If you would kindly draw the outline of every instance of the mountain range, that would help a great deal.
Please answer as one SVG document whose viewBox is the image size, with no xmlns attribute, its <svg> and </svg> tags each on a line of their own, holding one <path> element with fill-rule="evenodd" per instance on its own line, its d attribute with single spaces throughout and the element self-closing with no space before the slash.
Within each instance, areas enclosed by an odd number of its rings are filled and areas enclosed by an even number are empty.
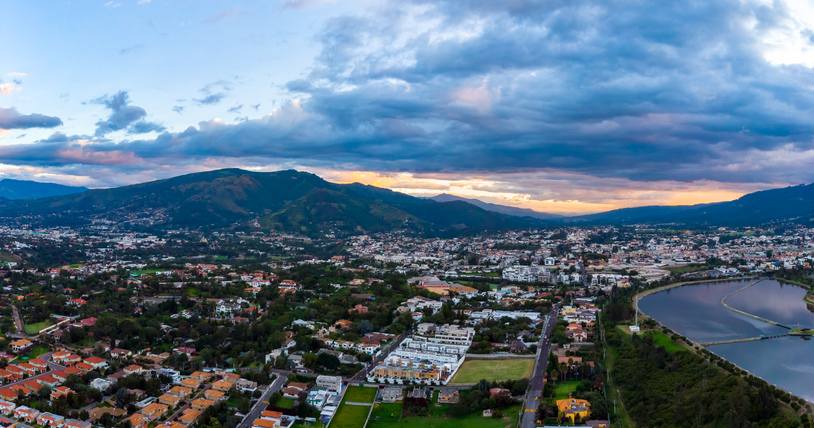
<svg viewBox="0 0 814 428">
<path fill-rule="evenodd" d="M 231 169 L 221 169 L 117 188 L 88 190 L 82 193 L 35 199 L 7 200 L 0 203 L 0 217 L 32 216 L 41 218 L 46 223 L 65 224 L 76 219 L 92 220 L 99 219 L 127 222 L 135 219 L 177 227 L 223 226 L 256 220 L 261 227 L 268 229 L 312 233 L 336 230 L 347 232 L 374 232 L 396 230 L 410 230 L 423 232 L 460 231 L 529 226 L 537 224 L 538 220 L 510 216 L 488 211 L 463 201 L 438 202 L 361 184 L 336 184 L 328 182 L 313 174 L 291 170 L 265 173 Z"/>
<path fill-rule="evenodd" d="M 541 212 L 529 209 L 502 205 L 498 204 L 484 202 L 477 199 L 473 199 L 442 193 L 442 194 L 429 198 L 437 202 L 463 201 L 479 207 L 485 210 L 513 216 L 525 217 L 529 217 L 542 220 L 558 219 L 563 218 L 563 215 Z"/>
<path fill-rule="evenodd" d="M 87 187 L 78 187 L 68 186 L 52 183 L 47 183 L 31 181 L 10 179 L 2 179 L 0 182 L 0 198 L 13 199 L 27 199 L 66 195 L 80 193 L 89 190 Z"/>
<path fill-rule="evenodd" d="M 7 179 L 0 181 L 0 216 L 10 221 L 22 218 L 53 224 L 82 224 L 97 219 L 172 227 L 221 227 L 252 222 L 265 229 L 313 234 L 334 231 L 351 233 L 402 230 L 431 233 L 457 233 L 490 229 L 580 224 L 676 223 L 691 226 L 755 226 L 768 223 L 789 222 L 811 222 L 814 215 L 814 184 L 796 186 L 751 193 L 733 201 L 685 206 L 650 206 L 620 209 L 591 215 L 565 217 L 444 194 L 431 198 L 420 198 L 389 190 L 361 184 L 337 184 L 328 182 L 313 174 L 291 170 L 272 172 L 253 172 L 236 169 L 221 169 L 110 189 L 89 189 Z"/>
</svg>

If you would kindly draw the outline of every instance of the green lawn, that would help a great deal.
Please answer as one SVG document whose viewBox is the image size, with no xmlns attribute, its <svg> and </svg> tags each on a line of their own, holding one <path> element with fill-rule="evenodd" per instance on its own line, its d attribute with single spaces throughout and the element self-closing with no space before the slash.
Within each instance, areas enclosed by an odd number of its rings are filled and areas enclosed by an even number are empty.
<svg viewBox="0 0 814 428">
<path fill-rule="evenodd" d="M 78 268 L 84 265 L 80 264 L 72 264 L 68 266 L 71 268 Z"/>
<path fill-rule="evenodd" d="M 281 407 L 290 409 L 294 408 L 295 400 L 290 398 L 283 397 L 278 400 L 278 401 L 275 405 L 279 407 Z"/>
<path fill-rule="evenodd" d="M 377 388 L 360 387 L 356 386 L 350 386 L 344 396 L 344 401 L 366 403 L 372 403 L 377 393 Z"/>
<path fill-rule="evenodd" d="M 355 406 L 342 403 L 330 423 L 330 428 L 363 428 L 369 412 L 370 412 L 370 406 Z"/>
<path fill-rule="evenodd" d="M 462 366 L 451 380 L 450 385 L 474 384 L 483 379 L 490 381 L 501 380 L 511 380 L 531 377 L 534 363 L 534 358 L 524 358 L 522 359 L 492 360 L 468 360 L 464 362 Z"/>
<path fill-rule="evenodd" d="M 514 406 L 503 410 L 504 418 L 483 418 L 481 412 L 478 411 L 464 418 L 448 418 L 441 416 L 419 417 L 413 417 L 403 418 L 398 424 L 399 427 L 410 428 L 459 428 L 463 427 L 470 428 L 511 428 L 516 426 L 520 409 L 520 406 Z M 375 422 L 372 417 L 367 427 L 372 428 L 377 428 L 392 427 L 393 425 L 385 421 Z"/>
<path fill-rule="evenodd" d="M 664 333 L 654 330 L 652 332 L 654 339 L 655 343 L 660 346 L 664 346 L 666 351 L 671 352 L 683 351 L 687 349 L 677 343 Z"/>
<path fill-rule="evenodd" d="M 139 275 L 143 275 L 146 274 L 152 275 L 159 271 L 163 271 L 159 269 L 147 269 L 145 270 L 139 270 L 131 271 L 131 274 Z"/>
<path fill-rule="evenodd" d="M 377 403 L 372 412 L 370 421 L 371 425 L 375 421 L 383 423 L 392 422 L 399 422 L 402 413 L 403 403 Z"/>
<path fill-rule="evenodd" d="M 34 359 L 35 358 L 50 351 L 50 349 L 48 346 L 40 344 L 32 349 L 26 354 L 23 357 L 24 360 Z"/>
<path fill-rule="evenodd" d="M 48 320 L 37 323 L 31 324 L 25 324 L 24 327 L 26 334 L 32 335 L 37 333 L 41 330 L 53 324 L 53 323 L 50 319 Z"/>
<path fill-rule="evenodd" d="M 575 391 L 580 381 L 560 381 L 556 383 L 555 394 L 555 400 L 567 399 L 569 395 Z"/>
</svg>

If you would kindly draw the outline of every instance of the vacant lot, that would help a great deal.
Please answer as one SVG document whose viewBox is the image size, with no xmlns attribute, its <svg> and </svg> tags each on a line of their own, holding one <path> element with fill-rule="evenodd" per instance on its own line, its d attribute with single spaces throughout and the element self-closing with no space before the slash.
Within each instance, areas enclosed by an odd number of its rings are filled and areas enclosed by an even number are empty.
<svg viewBox="0 0 814 428">
<path fill-rule="evenodd" d="M 360 428 L 364 427 L 368 414 L 370 411 L 370 406 L 356 406 L 343 403 L 340 406 L 336 414 L 330 423 L 330 428 Z"/>
<path fill-rule="evenodd" d="M 573 393 L 580 382 L 581 381 L 560 381 L 556 383 L 555 394 L 555 400 L 565 399 L 569 398 L 569 394 Z"/>
<path fill-rule="evenodd" d="M 464 418 L 449 418 L 439 415 L 435 415 L 428 417 L 410 417 L 402 418 L 398 423 L 390 422 L 383 420 L 375 422 L 372 417 L 367 428 L 387 428 L 397 426 L 401 428 L 459 428 L 463 427 L 470 428 L 503 428 L 516 426 L 519 412 L 519 405 L 505 409 L 503 412 L 505 416 L 501 418 L 483 418 L 481 412 L 478 411 Z"/>
<path fill-rule="evenodd" d="M 37 333 L 41 330 L 53 324 L 52 320 L 47 320 L 42 322 L 31 324 L 25 324 L 24 327 L 26 334 L 32 335 Z"/>
<path fill-rule="evenodd" d="M 482 379 L 489 381 L 502 380 L 510 380 L 530 377 L 533 369 L 534 362 L 534 358 L 525 358 L 523 359 L 489 360 L 467 360 L 454 376 L 450 384 L 474 384 L 478 382 Z"/>
<path fill-rule="evenodd" d="M 376 388 L 358 387 L 359 386 L 354 387 L 349 387 L 344 397 L 344 401 L 351 402 L 368 403 L 372 403 L 375 397 L 378 390 Z"/>
</svg>

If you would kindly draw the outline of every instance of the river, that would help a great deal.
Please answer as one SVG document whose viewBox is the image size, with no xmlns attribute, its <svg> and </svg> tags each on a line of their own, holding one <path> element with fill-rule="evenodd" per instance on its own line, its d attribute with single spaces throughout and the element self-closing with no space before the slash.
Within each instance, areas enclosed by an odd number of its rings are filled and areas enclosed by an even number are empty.
<svg viewBox="0 0 814 428">
<path fill-rule="evenodd" d="M 786 333 L 787 329 L 766 323 L 724 308 L 720 302 L 721 298 L 756 281 L 752 280 L 697 284 L 673 288 L 651 294 L 641 299 L 638 304 L 641 311 L 664 325 L 697 342 L 707 342 Z M 730 361 L 740 367 L 810 402 L 814 402 L 814 340 L 804 340 L 798 337 L 786 337 L 759 341 L 709 346 L 708 350 Z M 785 325 L 814 327 L 814 314 L 803 300 L 807 290 L 800 287 L 771 280 L 764 280 L 730 297 L 725 301 L 729 306 Z"/>
</svg>

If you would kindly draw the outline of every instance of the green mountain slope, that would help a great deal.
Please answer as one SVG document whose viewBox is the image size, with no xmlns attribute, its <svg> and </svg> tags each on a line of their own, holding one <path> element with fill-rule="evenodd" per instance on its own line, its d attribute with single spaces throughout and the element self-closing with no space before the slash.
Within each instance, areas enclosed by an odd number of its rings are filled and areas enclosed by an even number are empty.
<svg viewBox="0 0 814 428">
<path fill-rule="evenodd" d="M 440 203 L 378 188 L 356 184 L 342 185 L 330 183 L 313 174 L 290 170 L 267 173 L 253 172 L 236 169 L 222 169 L 111 189 L 95 189 L 78 194 L 46 198 L 0 202 L 0 216 L 11 217 L 23 215 L 56 218 L 63 224 L 76 219 L 104 219 L 116 221 L 130 221 L 137 217 L 161 225 L 187 227 L 213 226 L 221 227 L 254 219 L 263 227 L 279 230 L 311 233 L 328 230 L 372 232 L 405 229 L 421 231 L 449 228 L 459 229 L 515 227 L 535 223 L 486 211 L 467 203 Z"/>
</svg>

